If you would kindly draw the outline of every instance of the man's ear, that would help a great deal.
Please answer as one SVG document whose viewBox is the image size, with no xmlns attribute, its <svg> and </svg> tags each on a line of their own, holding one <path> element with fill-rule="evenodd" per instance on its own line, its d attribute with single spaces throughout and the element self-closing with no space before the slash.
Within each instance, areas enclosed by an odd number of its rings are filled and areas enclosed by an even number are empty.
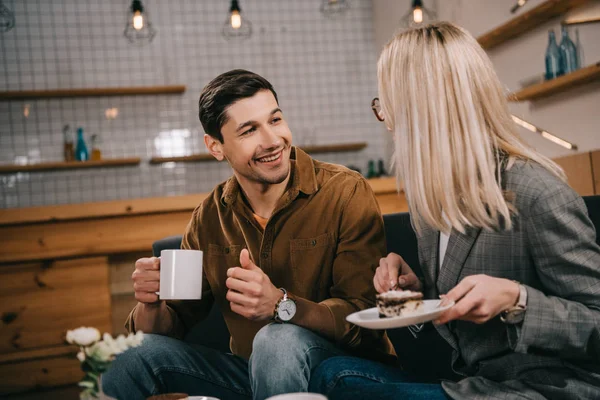
<svg viewBox="0 0 600 400">
<path fill-rule="evenodd" d="M 212 156 L 216 158 L 218 161 L 222 161 L 224 158 L 223 147 L 222 149 L 223 144 L 218 140 L 207 134 L 204 134 L 204 139 L 205 145 L 208 150 Z"/>
</svg>

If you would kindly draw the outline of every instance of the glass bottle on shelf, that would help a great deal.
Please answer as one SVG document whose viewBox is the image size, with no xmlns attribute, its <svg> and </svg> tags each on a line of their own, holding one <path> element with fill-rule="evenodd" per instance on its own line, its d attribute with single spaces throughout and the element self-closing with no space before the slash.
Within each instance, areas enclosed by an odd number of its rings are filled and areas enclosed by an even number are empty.
<svg viewBox="0 0 600 400">
<path fill-rule="evenodd" d="M 556 42 L 555 34 L 552 28 L 549 32 L 549 39 L 548 46 L 546 51 L 545 60 L 546 68 L 545 79 L 548 80 L 553 79 L 563 74 L 562 68 L 561 53 L 559 48 Z"/>
<path fill-rule="evenodd" d="M 89 155 L 87 146 L 84 139 L 83 132 L 83 128 L 79 127 L 77 130 L 77 141 L 75 151 L 75 160 L 78 161 L 85 161 L 89 160 Z"/>
<path fill-rule="evenodd" d="M 74 140 L 72 130 L 68 124 L 63 126 L 63 154 L 65 162 L 69 162 L 74 161 Z"/>
<path fill-rule="evenodd" d="M 100 139 L 98 135 L 97 134 L 93 134 L 92 136 L 91 134 L 91 146 L 92 150 L 91 155 L 91 160 L 94 161 L 98 161 L 102 159 L 102 155 L 100 147 Z"/>
<path fill-rule="evenodd" d="M 378 169 L 377 174 L 380 178 L 381 177 L 387 176 L 387 172 L 386 172 L 384 167 L 384 163 L 383 159 L 379 159 L 378 162 Z"/>
<path fill-rule="evenodd" d="M 369 160 L 368 162 L 367 179 L 375 178 L 378 176 L 376 171 L 375 168 L 375 163 L 373 160 Z"/>
<path fill-rule="evenodd" d="M 561 29 L 562 33 L 562 37 L 561 42 L 559 47 L 561 52 L 562 72 L 565 74 L 572 72 L 578 69 L 579 67 L 578 63 L 577 50 L 574 43 L 570 38 L 568 34 L 567 25 L 562 25 Z"/>
</svg>

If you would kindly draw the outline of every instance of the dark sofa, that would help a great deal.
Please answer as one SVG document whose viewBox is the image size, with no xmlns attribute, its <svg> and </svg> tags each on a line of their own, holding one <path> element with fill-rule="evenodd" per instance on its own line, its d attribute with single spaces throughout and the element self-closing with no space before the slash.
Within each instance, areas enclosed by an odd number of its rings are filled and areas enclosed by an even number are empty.
<svg viewBox="0 0 600 400">
<path fill-rule="evenodd" d="M 434 327 L 430 323 L 424 325 L 423 329 L 415 336 L 406 328 L 389 330 L 388 334 L 397 352 L 399 365 L 424 380 L 451 379 L 457 378 L 450 367 L 451 348 L 437 333 Z M 394 252 L 401 255 L 413 269 L 417 275 L 422 276 L 418 261 L 416 237 L 410 222 L 410 217 L 408 213 L 384 214 L 384 223 L 386 234 L 388 252 Z M 186 336 L 185 341 L 206 345 L 227 352 L 229 351 L 229 332 L 219 309 L 215 304 L 207 318 L 196 325 Z M 590 218 L 597 228 L 600 223 L 600 195 L 584 197 Z M 153 252 L 155 256 L 159 256 L 162 249 L 175 249 L 181 246 L 181 236 L 173 236 L 158 241 L 153 244 Z M 598 234 L 595 241 L 600 244 Z"/>
</svg>

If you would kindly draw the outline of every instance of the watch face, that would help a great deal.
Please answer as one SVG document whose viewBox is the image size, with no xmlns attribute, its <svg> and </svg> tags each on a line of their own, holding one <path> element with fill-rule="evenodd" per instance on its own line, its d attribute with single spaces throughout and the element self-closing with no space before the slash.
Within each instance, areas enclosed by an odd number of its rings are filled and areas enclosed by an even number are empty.
<svg viewBox="0 0 600 400">
<path fill-rule="evenodd" d="M 288 321 L 292 319 L 296 312 L 296 305 L 294 301 L 290 300 L 285 300 L 287 301 L 283 301 L 279 304 L 278 311 L 278 318 L 283 321 Z"/>
<path fill-rule="evenodd" d="M 508 311 L 505 317 L 506 322 L 509 324 L 517 324 L 523 321 L 525 316 L 525 310 L 523 309 L 515 309 Z"/>
</svg>

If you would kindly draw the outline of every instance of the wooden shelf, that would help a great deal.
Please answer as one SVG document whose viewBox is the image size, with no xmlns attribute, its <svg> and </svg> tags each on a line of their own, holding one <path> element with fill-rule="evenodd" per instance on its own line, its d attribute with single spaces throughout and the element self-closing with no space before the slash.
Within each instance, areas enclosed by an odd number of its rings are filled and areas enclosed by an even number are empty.
<svg viewBox="0 0 600 400">
<path fill-rule="evenodd" d="M 367 143 L 363 142 L 358 143 L 337 144 L 329 145 L 325 145 L 305 146 L 299 147 L 304 151 L 310 154 L 325 153 L 329 153 L 348 152 L 361 150 L 367 147 Z M 217 161 L 211 154 L 203 153 L 205 154 L 197 154 L 185 156 L 165 157 L 153 157 L 149 160 L 151 164 L 157 164 L 171 162 L 198 162 Z"/>
<path fill-rule="evenodd" d="M 590 0 L 547 0 L 536 7 L 508 21 L 502 25 L 492 30 L 477 38 L 478 41 L 483 48 L 488 50 L 501 44 L 509 40 L 516 38 L 524 33 L 537 27 L 545 22 L 563 14 L 572 9 L 588 2 Z"/>
<path fill-rule="evenodd" d="M 566 91 L 577 86 L 591 82 L 596 80 L 600 80 L 600 62 L 595 64 L 575 71 L 566 75 L 547 81 L 527 87 L 513 94 L 509 95 L 509 100 L 515 102 L 540 99 L 560 92 Z"/>
<path fill-rule="evenodd" d="M 207 154 L 196 154 L 185 156 L 161 157 L 155 156 L 150 159 L 150 164 L 158 164 L 172 162 L 198 162 L 213 161 L 217 161 L 211 154 L 205 153 Z"/>
<path fill-rule="evenodd" d="M 312 154 L 323 153 L 327 153 L 334 152 L 332 153 L 345 152 L 358 151 L 363 149 L 367 147 L 367 142 L 360 142 L 358 143 L 339 144 L 327 145 L 301 146 L 300 148 L 307 153 Z"/>
<path fill-rule="evenodd" d="M 179 94 L 185 92 L 187 86 L 181 85 L 174 85 L 172 86 L 133 87 L 118 87 L 96 88 L 57 89 L 49 90 L 15 91 L 10 91 L 0 92 L 0 100 L 38 99 L 41 98 L 60 98 L 83 97 L 118 96 L 147 95 L 170 94 Z"/>
<path fill-rule="evenodd" d="M 52 170 L 79 169 L 87 168 L 110 167 L 115 167 L 136 165 L 140 164 L 141 160 L 139 157 L 131 157 L 133 158 L 112 159 L 108 159 L 97 161 L 75 162 L 49 162 L 33 164 L 19 165 L 0 165 L 0 174 L 20 172 L 49 171 Z"/>
</svg>

